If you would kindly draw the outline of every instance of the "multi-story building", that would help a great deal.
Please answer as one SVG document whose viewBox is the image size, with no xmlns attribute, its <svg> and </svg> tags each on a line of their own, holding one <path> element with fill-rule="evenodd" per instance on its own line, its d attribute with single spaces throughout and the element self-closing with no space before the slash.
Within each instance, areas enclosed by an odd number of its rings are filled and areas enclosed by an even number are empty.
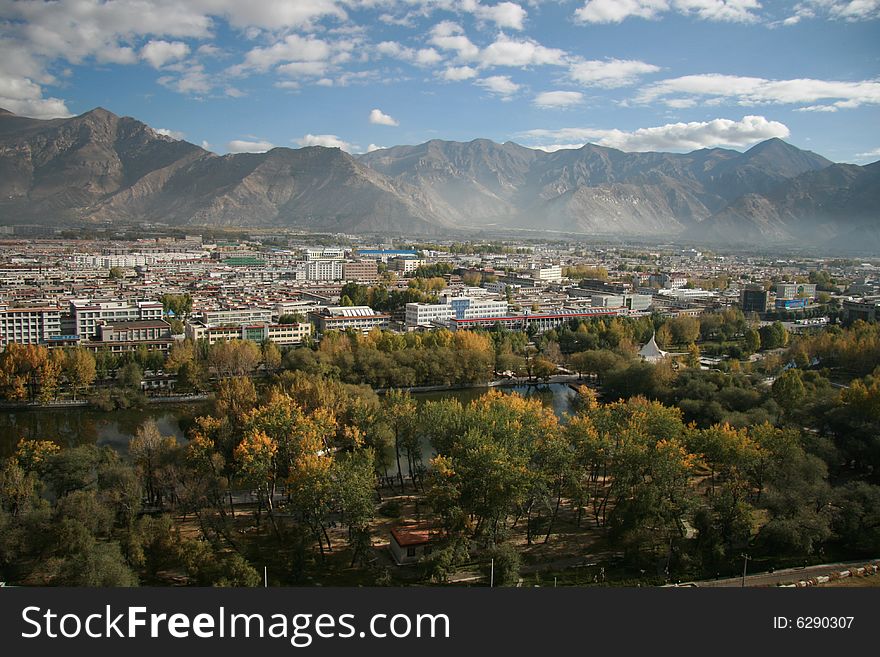
<svg viewBox="0 0 880 657">
<path fill-rule="evenodd" d="M 550 313 L 530 313 L 514 315 L 468 319 L 449 319 L 449 327 L 454 330 L 465 330 L 473 328 L 491 328 L 497 325 L 512 330 L 526 330 L 531 327 L 539 333 L 559 327 L 568 322 L 599 317 L 610 317 L 627 314 L 627 308 L 592 308 L 590 309 L 574 310 L 564 309 L 558 312 Z"/>
<path fill-rule="evenodd" d="M 86 347 L 94 350 L 102 348 L 106 348 L 115 353 L 120 352 L 133 351 L 144 345 L 148 350 L 156 350 L 167 352 L 173 342 L 170 324 L 163 320 L 137 320 L 133 321 L 107 322 L 99 325 L 97 339 L 89 342 L 82 342 Z"/>
<path fill-rule="evenodd" d="M 412 273 L 419 267 L 425 265 L 425 260 L 412 257 L 400 257 L 389 260 L 388 264 L 390 269 L 406 274 Z"/>
<path fill-rule="evenodd" d="M 28 344 L 44 344 L 61 335 L 61 310 L 56 307 L 10 307 L 0 304 L 0 346 L 4 347 L 9 343 Z"/>
<path fill-rule="evenodd" d="M 536 280 L 547 282 L 561 282 L 563 278 L 562 273 L 562 267 L 556 263 L 555 265 L 543 266 L 538 266 L 531 270 L 532 277 Z"/>
<path fill-rule="evenodd" d="M 267 308 L 251 307 L 238 308 L 218 310 L 207 310 L 202 313 L 204 323 L 209 326 L 226 326 L 256 323 L 267 323 L 271 322 L 272 316 L 272 310 Z"/>
<path fill-rule="evenodd" d="M 769 304 L 769 294 L 761 285 L 745 285 L 740 292 L 740 305 L 744 313 L 753 312 L 763 313 L 766 312 Z"/>
<path fill-rule="evenodd" d="M 363 260 L 343 263 L 343 269 L 342 278 L 347 281 L 368 282 L 374 282 L 378 280 L 378 266 L 376 260 Z"/>
<path fill-rule="evenodd" d="M 778 283 L 776 286 L 776 295 L 778 299 L 790 299 L 801 298 L 812 299 L 816 298 L 816 294 L 817 288 L 816 284 L 802 283 Z"/>
<path fill-rule="evenodd" d="M 368 306 L 329 306 L 318 312 L 309 313 L 309 317 L 315 323 L 316 329 L 319 333 L 324 333 L 330 330 L 345 331 L 350 329 L 366 333 L 375 328 L 386 327 L 390 319 L 390 315 L 376 312 Z"/>
<path fill-rule="evenodd" d="M 417 303 L 406 303 L 405 323 L 408 327 L 429 326 L 436 322 L 444 323 L 451 319 L 473 319 L 503 316 L 508 313 L 508 301 L 501 300 L 463 296 L 443 295 L 439 304 Z"/>
<path fill-rule="evenodd" d="M 868 322 L 876 322 L 880 316 L 880 297 L 870 297 L 857 300 L 844 300 L 842 304 L 843 314 L 846 321 L 853 321 L 860 320 Z"/>
<path fill-rule="evenodd" d="M 429 326 L 436 322 L 444 323 L 455 316 L 455 311 L 451 305 L 445 304 L 411 303 L 407 303 L 405 309 L 405 323 L 407 327 Z"/>
<path fill-rule="evenodd" d="M 343 248 L 335 247 L 324 247 L 322 248 L 308 248 L 304 250 L 305 259 L 308 261 L 342 259 L 345 253 Z"/>
<path fill-rule="evenodd" d="M 186 325 L 186 337 L 195 341 L 206 340 L 210 345 L 220 341 L 237 339 L 242 340 L 249 340 L 259 343 L 268 340 L 280 345 L 295 345 L 300 344 L 312 334 L 312 324 L 305 322 L 286 324 L 247 324 L 231 326 L 208 326 L 200 322 L 191 322 Z"/>
<path fill-rule="evenodd" d="M 163 306 L 160 302 L 146 301 L 140 301 L 133 303 L 127 301 L 111 300 L 72 299 L 70 303 L 70 313 L 73 318 L 73 325 L 77 336 L 83 339 L 89 339 L 97 335 L 99 324 L 129 321 L 161 320 L 163 315 Z"/>
<path fill-rule="evenodd" d="M 329 281 L 341 280 L 343 277 L 343 261 L 325 259 L 323 260 L 310 260 L 305 263 L 306 280 Z"/>
</svg>

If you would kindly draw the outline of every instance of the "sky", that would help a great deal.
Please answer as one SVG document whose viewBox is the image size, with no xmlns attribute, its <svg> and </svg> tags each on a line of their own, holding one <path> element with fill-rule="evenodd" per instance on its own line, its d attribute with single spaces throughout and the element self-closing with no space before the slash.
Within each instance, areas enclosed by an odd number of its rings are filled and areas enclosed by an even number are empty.
<svg viewBox="0 0 880 657">
<path fill-rule="evenodd" d="M 0 0 L 0 107 L 21 115 L 42 118 L 73 116 L 99 106 L 143 121 L 162 133 L 200 145 L 216 153 L 259 152 L 275 147 L 337 146 L 354 153 L 436 139 L 467 141 L 478 137 L 550 150 L 594 143 L 627 151 L 686 151 L 715 147 L 744 149 L 773 136 L 840 162 L 868 163 L 880 159 L 880 0 L 363 0 Z"/>
</svg>

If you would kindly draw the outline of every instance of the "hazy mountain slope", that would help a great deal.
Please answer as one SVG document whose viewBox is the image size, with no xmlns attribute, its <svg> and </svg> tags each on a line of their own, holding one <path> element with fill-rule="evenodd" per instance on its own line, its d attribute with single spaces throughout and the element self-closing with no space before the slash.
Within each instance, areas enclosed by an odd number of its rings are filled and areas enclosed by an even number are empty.
<svg viewBox="0 0 880 657">
<path fill-rule="evenodd" d="M 750 193 L 738 198 L 695 229 L 690 236 L 694 238 L 711 241 L 749 243 L 768 239 L 815 244 L 838 241 L 840 245 L 847 244 L 866 249 L 873 241 L 878 247 L 877 229 L 880 224 L 880 162 L 865 167 L 848 164 L 835 164 L 818 171 L 812 171 L 782 182 L 765 194 Z"/>
<path fill-rule="evenodd" d="M 397 146 L 358 156 L 328 148 L 274 149 L 266 153 L 217 156 L 194 145 L 164 136 L 138 121 L 99 108 L 70 119 L 35 120 L 0 111 L 0 223 L 61 223 L 73 220 L 136 221 L 145 220 L 175 224 L 294 226 L 320 231 L 434 233 L 483 227 L 666 237 L 677 235 L 699 239 L 742 242 L 797 239 L 808 230 L 812 239 L 853 239 L 876 224 L 878 193 L 876 166 L 834 165 L 822 157 L 773 138 L 742 153 L 726 149 L 704 149 L 684 154 L 654 152 L 634 153 L 593 145 L 549 153 L 508 142 L 501 145 L 482 138 L 465 143 L 436 140 L 413 146 Z"/>
</svg>

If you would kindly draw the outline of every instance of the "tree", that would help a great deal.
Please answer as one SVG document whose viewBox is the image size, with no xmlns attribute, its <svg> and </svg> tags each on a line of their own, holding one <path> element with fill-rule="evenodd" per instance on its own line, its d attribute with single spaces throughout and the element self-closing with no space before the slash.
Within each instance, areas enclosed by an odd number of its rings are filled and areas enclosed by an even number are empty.
<svg viewBox="0 0 880 657">
<path fill-rule="evenodd" d="M 64 367 L 64 371 L 72 390 L 74 400 L 76 400 L 78 393 L 87 388 L 93 383 L 96 377 L 96 364 L 94 356 L 87 350 L 81 347 L 77 347 L 66 352 Z"/>
<path fill-rule="evenodd" d="M 262 346 L 262 358 L 267 370 L 272 371 L 277 370 L 281 364 L 282 356 L 280 351 L 276 344 L 269 340 L 265 340 Z"/>
<path fill-rule="evenodd" d="M 122 279 L 124 276 L 124 268 L 116 266 L 115 267 L 111 267 L 109 271 L 109 275 L 110 279 L 115 280 Z"/>
<path fill-rule="evenodd" d="M 160 473 L 162 468 L 177 451 L 177 442 L 173 436 L 162 436 L 156 422 L 151 420 L 141 425 L 129 444 L 129 452 L 139 472 L 147 497 L 147 504 L 161 506 L 164 500 L 163 491 L 164 487 Z"/>
</svg>

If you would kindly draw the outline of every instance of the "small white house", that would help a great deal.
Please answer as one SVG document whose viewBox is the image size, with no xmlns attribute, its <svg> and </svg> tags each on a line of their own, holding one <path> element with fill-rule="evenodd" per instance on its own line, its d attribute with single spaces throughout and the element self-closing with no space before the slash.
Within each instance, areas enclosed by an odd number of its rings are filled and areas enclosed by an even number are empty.
<svg viewBox="0 0 880 657">
<path fill-rule="evenodd" d="M 394 559 L 398 565 L 404 565 L 416 563 L 431 554 L 432 544 L 430 529 L 423 525 L 410 525 L 390 529 L 391 536 L 389 548 Z"/>
</svg>

